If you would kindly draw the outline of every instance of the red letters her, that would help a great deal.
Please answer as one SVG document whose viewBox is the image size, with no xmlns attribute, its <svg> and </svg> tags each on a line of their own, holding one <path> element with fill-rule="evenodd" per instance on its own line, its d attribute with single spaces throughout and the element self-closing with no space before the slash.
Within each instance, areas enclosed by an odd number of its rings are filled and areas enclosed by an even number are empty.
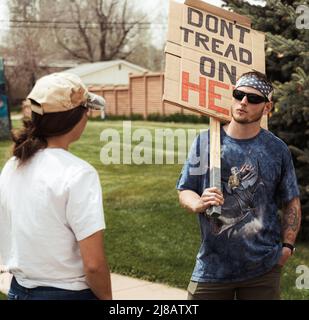
<svg viewBox="0 0 309 320">
<path fill-rule="evenodd" d="M 199 84 L 194 84 L 189 81 L 189 76 L 190 76 L 188 72 L 182 71 L 182 100 L 188 103 L 189 97 L 189 90 L 195 91 L 199 93 L 199 106 L 206 107 L 206 77 L 199 76 Z M 215 99 L 221 99 L 221 95 L 215 93 L 215 87 L 220 87 L 229 90 L 230 86 L 221 82 L 213 80 L 208 80 L 208 108 L 222 114 L 229 115 L 229 110 L 226 109 L 215 104 Z"/>
</svg>

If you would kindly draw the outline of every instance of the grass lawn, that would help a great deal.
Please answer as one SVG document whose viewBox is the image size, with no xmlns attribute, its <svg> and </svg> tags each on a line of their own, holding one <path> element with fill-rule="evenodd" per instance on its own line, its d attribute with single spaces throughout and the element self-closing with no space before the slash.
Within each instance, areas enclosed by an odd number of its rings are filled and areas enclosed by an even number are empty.
<svg viewBox="0 0 309 320">
<path fill-rule="evenodd" d="M 122 133 L 122 121 L 110 121 L 102 122 L 90 121 L 81 140 L 74 144 L 71 149 L 73 153 L 91 163 L 99 173 L 103 189 L 104 205 L 107 227 L 105 234 L 105 244 L 111 271 L 144 279 L 164 283 L 184 289 L 188 284 L 200 243 L 200 235 L 196 217 L 187 213 L 179 207 L 175 185 L 183 164 L 166 165 L 103 165 L 100 160 L 100 151 L 104 144 L 100 139 L 100 134 L 103 129 L 112 128 Z M 296 266 L 301 264 L 309 266 L 309 248 L 304 244 L 298 244 L 297 252 L 284 269 L 282 281 L 282 299 L 309 299 L 309 290 L 298 290 L 295 286 L 295 280 L 299 275 L 295 273 Z M 154 137 L 154 130 L 160 128 L 173 128 L 198 129 L 206 127 L 202 124 L 177 124 L 135 121 L 132 126 L 134 128 L 148 128 Z M 8 155 L 9 142 L 0 142 L 0 169 Z M 18 126 L 18 122 L 14 122 L 14 127 Z"/>
<path fill-rule="evenodd" d="M 4 294 L 0 292 L 0 300 L 6 300 L 7 298 L 5 294 L 4 296 Z"/>
</svg>

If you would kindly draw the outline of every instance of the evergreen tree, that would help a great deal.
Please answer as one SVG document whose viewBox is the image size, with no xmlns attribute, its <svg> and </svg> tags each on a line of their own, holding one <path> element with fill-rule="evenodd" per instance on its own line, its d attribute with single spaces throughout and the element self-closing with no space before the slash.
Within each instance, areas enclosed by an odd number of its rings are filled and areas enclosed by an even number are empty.
<svg viewBox="0 0 309 320">
<path fill-rule="evenodd" d="M 307 5 L 309 11 L 309 1 L 273 0 L 261 1 L 261 5 L 252 5 L 246 2 L 237 0 L 224 0 L 225 6 L 238 13 L 249 16 L 252 20 L 252 28 L 266 33 L 266 71 L 268 76 L 273 82 L 275 86 L 275 107 L 272 115 L 269 120 L 270 130 L 282 139 L 287 143 L 293 155 L 296 172 L 301 193 L 302 211 L 303 216 L 302 221 L 302 226 L 299 238 L 303 240 L 309 240 L 309 101 L 309 29 L 297 29 L 296 25 L 296 21 L 299 16 L 296 12 L 296 8 L 300 5 Z"/>
</svg>

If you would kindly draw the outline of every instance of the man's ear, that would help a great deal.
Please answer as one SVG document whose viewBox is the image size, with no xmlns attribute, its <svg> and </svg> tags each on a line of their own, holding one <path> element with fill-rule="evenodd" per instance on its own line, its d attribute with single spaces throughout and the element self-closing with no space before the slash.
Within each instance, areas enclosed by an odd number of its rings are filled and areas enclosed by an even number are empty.
<svg viewBox="0 0 309 320">
<path fill-rule="evenodd" d="M 263 114 L 266 115 L 270 113 L 273 108 L 273 102 L 271 101 L 272 102 L 268 102 L 265 104 Z"/>
</svg>

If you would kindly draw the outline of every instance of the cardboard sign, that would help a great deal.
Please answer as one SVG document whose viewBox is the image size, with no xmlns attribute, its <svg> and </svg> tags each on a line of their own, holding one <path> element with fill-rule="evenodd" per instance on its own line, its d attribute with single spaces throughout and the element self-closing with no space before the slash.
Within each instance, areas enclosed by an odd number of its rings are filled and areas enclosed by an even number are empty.
<svg viewBox="0 0 309 320">
<path fill-rule="evenodd" d="M 9 138 L 10 134 L 10 121 L 7 96 L 5 94 L 4 70 L 3 59 L 0 58 L 0 139 L 4 139 Z"/>
<path fill-rule="evenodd" d="M 199 0 L 188 0 L 183 4 L 170 0 L 168 36 L 167 35 L 165 82 L 163 99 L 169 102 L 215 118 L 221 121 L 231 121 L 230 108 L 232 100 L 232 91 L 237 79 L 240 75 L 253 69 L 265 73 L 265 67 L 264 34 L 252 29 L 249 18 L 215 7 Z"/>
</svg>

